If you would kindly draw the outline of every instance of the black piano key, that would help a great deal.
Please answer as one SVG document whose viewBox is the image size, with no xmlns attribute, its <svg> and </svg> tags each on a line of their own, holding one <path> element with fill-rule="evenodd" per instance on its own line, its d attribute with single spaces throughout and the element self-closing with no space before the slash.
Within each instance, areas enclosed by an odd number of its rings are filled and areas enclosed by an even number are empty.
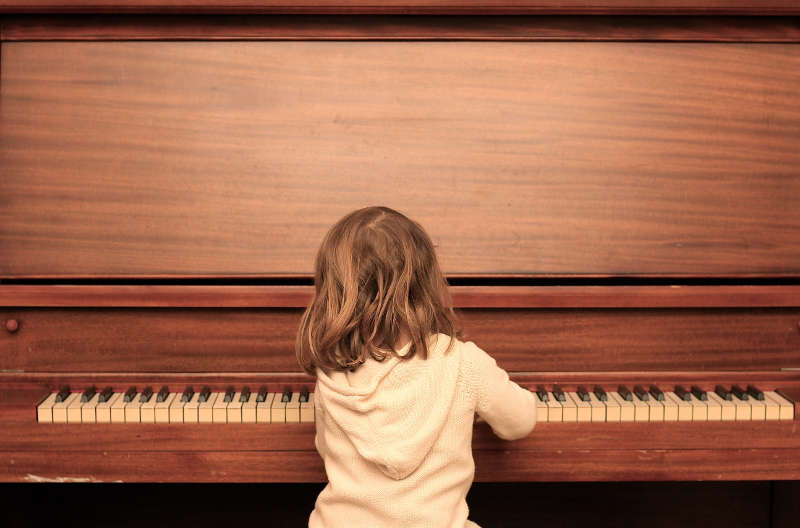
<svg viewBox="0 0 800 528">
<path fill-rule="evenodd" d="M 536 393 L 540 401 L 544 402 L 548 402 L 549 400 L 549 395 L 546 390 L 544 386 L 540 385 L 538 387 L 537 385 Z"/>
<path fill-rule="evenodd" d="M 708 399 L 706 391 L 704 391 L 697 386 L 695 385 L 691 385 L 690 389 L 692 393 L 698 400 L 703 401 L 707 401 Z"/>
<path fill-rule="evenodd" d="M 69 396 L 71 393 L 69 386 L 63 386 L 57 394 L 55 402 L 62 402 L 66 400 Z"/>
<path fill-rule="evenodd" d="M 192 386 L 188 386 L 184 391 L 182 394 L 181 398 L 181 402 L 189 402 L 192 398 L 194 394 L 194 391 Z"/>
<path fill-rule="evenodd" d="M 266 386 L 262 386 L 259 390 L 257 394 L 256 402 L 265 402 L 268 391 Z"/>
<path fill-rule="evenodd" d="M 144 403 L 148 402 L 151 398 L 153 394 L 153 388 L 148 386 L 144 388 L 141 394 L 139 399 L 140 403 Z"/>
<path fill-rule="evenodd" d="M 136 387 L 130 387 L 125 393 L 123 399 L 124 402 L 128 403 L 132 401 L 133 401 L 137 392 Z"/>
<path fill-rule="evenodd" d="M 207 387 L 203 387 L 203 388 L 199 394 L 198 401 L 199 403 L 203 403 L 207 401 L 210 396 L 210 388 L 206 386 Z"/>
<path fill-rule="evenodd" d="M 647 391 L 641 386 L 637 384 L 634 388 L 634 392 L 637 397 L 640 401 L 647 401 L 649 400 L 649 396 Z"/>
<path fill-rule="evenodd" d="M 629 401 L 633 401 L 632 394 L 628 388 L 624 385 L 620 385 L 618 388 L 618 392 L 619 394 L 624 400 Z"/>
<path fill-rule="evenodd" d="M 101 392 L 98 398 L 98 403 L 103 403 L 109 401 L 109 400 L 113 394 L 113 392 L 112 387 L 108 386 Z"/>
<path fill-rule="evenodd" d="M 552 393 L 556 401 L 562 402 L 566 402 L 566 397 L 564 392 L 563 391 L 560 386 L 556 385 L 553 388 Z"/>
<path fill-rule="evenodd" d="M 683 387 L 679 385 L 675 387 L 675 393 L 678 397 L 679 398 L 684 401 L 691 401 L 691 394 Z"/>
<path fill-rule="evenodd" d="M 224 403 L 228 403 L 232 402 L 234 395 L 235 391 L 233 387 L 228 387 L 226 390 L 223 401 Z"/>
<path fill-rule="evenodd" d="M 651 385 L 649 391 L 650 393 L 656 401 L 665 401 L 665 396 L 663 392 L 657 386 L 653 385 Z"/>
<path fill-rule="evenodd" d="M 743 390 L 742 388 L 737 385 L 733 385 L 731 391 L 739 400 L 744 401 L 749 399 L 748 393 Z"/>
<path fill-rule="evenodd" d="M 748 385 L 747 388 L 747 392 L 755 399 L 759 401 L 764 401 L 765 397 L 763 392 L 752 385 Z"/>
<path fill-rule="evenodd" d="M 92 386 L 87 389 L 84 392 L 81 397 L 81 402 L 87 402 L 93 398 L 93 397 L 96 393 L 96 387 Z"/>
<path fill-rule="evenodd" d="M 242 390 L 240 395 L 240 399 L 239 401 L 243 403 L 248 402 L 250 398 L 250 390 L 249 386 L 245 386 Z"/>
<path fill-rule="evenodd" d="M 165 402 L 169 395 L 169 390 L 167 386 L 162 386 L 157 396 L 156 402 L 159 403 Z"/>
<path fill-rule="evenodd" d="M 732 401 L 732 397 L 731 393 L 722 386 L 718 384 L 715 388 L 715 392 L 718 396 L 724 400 L 728 401 Z"/>
<path fill-rule="evenodd" d="M 309 393 L 308 389 L 304 387 L 304 388 L 301 389 L 299 398 L 299 402 L 304 403 L 309 401 Z"/>
<path fill-rule="evenodd" d="M 286 387 L 283 392 L 281 397 L 281 401 L 282 403 L 291 401 L 292 396 L 292 392 L 290 388 Z"/>
<path fill-rule="evenodd" d="M 577 389 L 577 393 L 581 401 L 587 402 L 591 401 L 589 394 L 585 387 L 581 386 L 580 385 Z"/>
<path fill-rule="evenodd" d="M 608 401 L 608 397 L 606 392 L 603 388 L 599 386 L 595 386 L 593 391 L 598 399 L 598 400 L 603 401 Z"/>
</svg>

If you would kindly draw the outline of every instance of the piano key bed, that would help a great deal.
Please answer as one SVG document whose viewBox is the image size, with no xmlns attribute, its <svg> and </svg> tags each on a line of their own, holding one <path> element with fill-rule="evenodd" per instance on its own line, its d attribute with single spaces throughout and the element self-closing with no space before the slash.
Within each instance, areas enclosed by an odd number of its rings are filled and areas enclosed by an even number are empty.
<svg viewBox="0 0 800 528">
<path fill-rule="evenodd" d="M 38 423 L 72 424 L 87 423 L 200 423 L 204 424 L 261 423 L 314 423 L 313 394 L 305 387 L 294 391 L 288 386 L 280 392 L 270 392 L 265 385 L 253 393 L 248 385 L 240 388 L 229 387 L 223 392 L 212 391 L 208 386 L 196 392 L 191 386 L 178 393 L 164 386 L 156 394 L 150 385 L 140 391 L 130 386 L 123 392 L 115 392 L 109 385 L 100 392 L 93 386 L 79 392 L 72 392 L 68 386 L 50 394 L 35 408 Z M 761 421 L 795 419 L 795 401 L 782 390 L 763 390 L 751 384 L 745 387 L 716 385 L 711 391 L 695 385 L 686 388 L 678 384 L 671 392 L 656 385 L 635 385 L 632 391 L 622 384 L 612 391 L 597 385 L 588 390 L 586 386 L 577 386 L 576 391 L 565 391 L 561 387 L 538 385 L 534 390 L 538 412 L 538 421 L 551 423 L 586 422 Z"/>
</svg>

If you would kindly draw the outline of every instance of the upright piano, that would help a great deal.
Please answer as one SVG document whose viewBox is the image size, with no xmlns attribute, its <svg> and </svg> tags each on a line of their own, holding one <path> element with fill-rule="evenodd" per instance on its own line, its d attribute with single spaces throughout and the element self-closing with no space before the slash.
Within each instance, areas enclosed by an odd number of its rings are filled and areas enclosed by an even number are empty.
<svg viewBox="0 0 800 528">
<path fill-rule="evenodd" d="M 437 0 L 276 2 L 271 0 L 35 1 L 0 0 L 0 475 L 4 511 L 13 527 L 42 514 L 38 488 L 95 509 L 91 494 L 126 508 L 120 496 L 147 495 L 148 508 L 165 513 L 180 492 L 194 497 L 182 505 L 211 523 L 221 503 L 247 502 L 280 513 L 272 525 L 301 522 L 326 476 L 314 445 L 313 378 L 301 373 L 293 352 L 300 314 L 313 295 L 312 264 L 323 234 L 342 215 L 365 205 L 388 205 L 422 223 L 435 242 L 464 331 L 519 383 L 537 394 L 540 420 L 531 436 L 511 443 L 497 439 L 482 422 L 475 426 L 476 483 L 467 501 L 483 526 L 676 526 L 796 526 L 800 493 L 800 21 L 800 4 L 787 0 L 533 1 Z M 101 483 L 92 490 L 53 483 Z"/>
</svg>

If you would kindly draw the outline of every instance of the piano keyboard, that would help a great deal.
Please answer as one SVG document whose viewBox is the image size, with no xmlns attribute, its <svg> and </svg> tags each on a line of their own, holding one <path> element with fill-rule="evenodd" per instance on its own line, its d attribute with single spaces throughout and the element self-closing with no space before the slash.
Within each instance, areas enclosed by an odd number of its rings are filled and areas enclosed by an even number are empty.
<svg viewBox="0 0 800 528">
<path fill-rule="evenodd" d="M 37 421 L 43 423 L 314 423 L 313 393 L 305 389 L 293 392 L 289 388 L 280 393 L 268 392 L 265 386 L 252 394 L 248 386 L 237 391 L 230 387 L 224 392 L 212 392 L 207 386 L 196 392 L 190 386 L 181 393 L 170 392 L 165 386 L 156 394 L 150 386 L 138 392 L 134 386 L 123 392 L 114 392 L 109 386 L 99 393 L 94 386 L 81 393 L 71 392 L 67 386 L 57 392 L 51 393 L 37 407 Z"/>
<path fill-rule="evenodd" d="M 269 392 L 263 387 L 253 394 L 247 386 L 238 391 L 231 387 L 224 392 L 213 392 L 206 387 L 195 393 L 191 386 L 177 394 L 164 387 L 156 394 L 150 386 L 138 392 L 134 386 L 124 392 L 115 392 L 109 387 L 98 393 L 95 386 L 81 393 L 72 392 L 66 387 L 51 394 L 37 407 L 37 421 L 44 423 L 314 423 L 313 394 L 304 389 L 298 392 L 287 389 L 280 393 Z M 794 418 L 794 403 L 778 391 L 763 391 L 751 385 L 744 389 L 736 385 L 729 387 L 717 386 L 714 391 L 704 391 L 693 385 L 688 389 L 678 385 L 673 391 L 663 391 L 655 386 L 635 386 L 633 391 L 622 385 L 615 391 L 607 391 L 597 385 L 591 390 L 579 386 L 574 393 L 555 386 L 548 390 L 541 385 L 535 389 L 539 422 L 640 422 L 675 421 L 747 421 L 790 420 Z"/>
<path fill-rule="evenodd" d="M 735 385 L 729 388 L 717 386 L 714 391 L 704 391 L 694 385 L 687 389 L 677 385 L 674 391 L 663 391 L 655 386 L 635 386 L 633 392 L 623 385 L 616 390 L 607 392 L 599 385 L 590 390 L 579 386 L 575 392 L 564 391 L 557 386 L 548 391 L 540 385 L 535 391 L 537 401 L 539 422 L 652 422 L 675 421 L 747 421 L 790 420 L 794 419 L 794 403 L 778 391 L 763 391 L 751 385 L 744 389 Z"/>
</svg>

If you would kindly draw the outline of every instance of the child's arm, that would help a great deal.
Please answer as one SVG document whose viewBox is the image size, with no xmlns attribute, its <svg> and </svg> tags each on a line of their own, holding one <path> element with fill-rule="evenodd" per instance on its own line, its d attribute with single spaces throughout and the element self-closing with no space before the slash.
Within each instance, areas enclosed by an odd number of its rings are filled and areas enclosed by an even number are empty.
<svg viewBox="0 0 800 528">
<path fill-rule="evenodd" d="M 467 348 L 466 352 L 473 367 L 474 385 L 477 393 L 476 412 L 490 425 L 497 436 L 507 441 L 525 437 L 532 431 L 536 423 L 537 407 L 534 394 L 511 381 L 506 371 L 499 367 L 494 359 L 472 342 L 466 342 Z"/>
</svg>

